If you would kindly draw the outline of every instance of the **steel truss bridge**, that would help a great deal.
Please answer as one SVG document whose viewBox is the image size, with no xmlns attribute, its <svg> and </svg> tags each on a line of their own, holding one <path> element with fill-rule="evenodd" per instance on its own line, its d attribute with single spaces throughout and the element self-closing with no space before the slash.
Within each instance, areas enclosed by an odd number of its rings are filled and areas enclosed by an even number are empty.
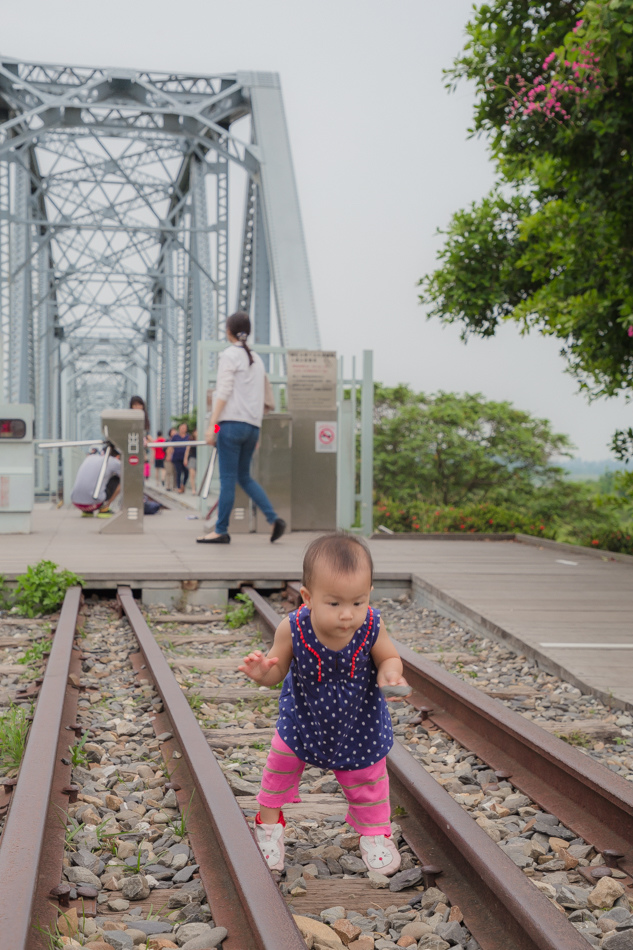
<svg viewBox="0 0 633 950">
<path fill-rule="evenodd" d="M 195 402 L 198 341 L 222 339 L 225 317 L 236 308 L 251 313 L 256 343 L 271 343 L 271 323 L 281 346 L 319 349 L 319 335 L 279 79 L 276 73 L 242 72 L 206 76 L 24 62 L 3 57 L 0 66 L 0 400 L 34 403 L 38 439 L 98 436 L 101 409 L 126 405 L 132 393 L 146 394 L 153 429 L 169 427 L 172 416 L 189 411 Z M 50 487 L 51 477 L 43 465 L 38 475 L 40 489 Z M 237 267 L 229 268 L 229 248 L 236 249 Z"/>
</svg>

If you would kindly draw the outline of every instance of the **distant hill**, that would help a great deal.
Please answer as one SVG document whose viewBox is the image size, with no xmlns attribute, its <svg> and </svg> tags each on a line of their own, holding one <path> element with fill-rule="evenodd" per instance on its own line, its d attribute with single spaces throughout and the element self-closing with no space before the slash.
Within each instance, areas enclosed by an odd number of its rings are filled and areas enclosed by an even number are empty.
<svg viewBox="0 0 633 950">
<path fill-rule="evenodd" d="M 598 478 L 606 472 L 625 469 L 628 467 L 622 462 L 609 458 L 596 461 L 589 461 L 578 458 L 573 459 L 563 459 L 558 463 L 568 474 L 572 479 L 587 478 Z"/>
</svg>

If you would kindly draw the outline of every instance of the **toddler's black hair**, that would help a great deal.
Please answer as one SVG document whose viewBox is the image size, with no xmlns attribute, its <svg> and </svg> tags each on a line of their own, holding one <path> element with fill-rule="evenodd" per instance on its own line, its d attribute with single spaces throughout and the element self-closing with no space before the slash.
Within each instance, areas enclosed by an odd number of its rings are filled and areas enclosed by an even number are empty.
<svg viewBox="0 0 633 950">
<path fill-rule="evenodd" d="M 357 570 L 364 559 L 369 569 L 371 582 L 373 583 L 373 560 L 367 544 L 359 537 L 342 531 L 322 536 L 314 540 L 308 547 L 304 555 L 302 585 L 310 591 L 314 578 L 315 569 L 319 562 L 324 561 L 337 573 L 345 575 L 350 574 Z"/>
</svg>

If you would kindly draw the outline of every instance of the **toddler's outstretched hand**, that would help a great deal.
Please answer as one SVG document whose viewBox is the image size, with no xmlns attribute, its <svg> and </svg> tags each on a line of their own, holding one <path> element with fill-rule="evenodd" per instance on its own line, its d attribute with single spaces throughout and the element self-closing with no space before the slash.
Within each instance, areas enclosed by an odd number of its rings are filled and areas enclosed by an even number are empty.
<svg viewBox="0 0 633 950">
<path fill-rule="evenodd" d="M 267 657 L 260 650 L 255 650 L 244 658 L 238 670 L 244 673 L 256 682 L 261 682 L 279 661 L 277 657 Z"/>
</svg>

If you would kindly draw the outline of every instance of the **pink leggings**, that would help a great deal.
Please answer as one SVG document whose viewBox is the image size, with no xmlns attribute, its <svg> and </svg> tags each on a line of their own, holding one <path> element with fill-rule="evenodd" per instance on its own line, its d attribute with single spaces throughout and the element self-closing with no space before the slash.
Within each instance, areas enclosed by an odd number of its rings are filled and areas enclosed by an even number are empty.
<svg viewBox="0 0 633 950">
<path fill-rule="evenodd" d="M 347 823 L 362 835 L 391 835 L 390 817 L 389 784 L 385 757 L 367 768 L 349 771 L 333 770 L 348 801 L 349 808 L 346 817 Z M 264 770 L 262 786 L 256 800 L 266 808 L 280 808 L 291 801 L 299 801 L 298 788 L 305 765 L 281 738 L 276 730 Z"/>
</svg>

